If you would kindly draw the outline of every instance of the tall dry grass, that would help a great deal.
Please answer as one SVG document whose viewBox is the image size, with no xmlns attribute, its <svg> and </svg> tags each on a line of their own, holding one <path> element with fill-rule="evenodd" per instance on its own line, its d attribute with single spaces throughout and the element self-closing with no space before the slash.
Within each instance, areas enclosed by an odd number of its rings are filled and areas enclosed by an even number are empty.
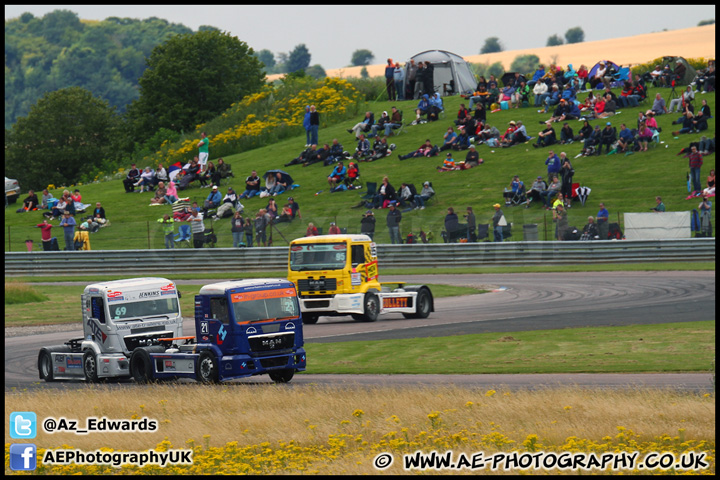
<svg viewBox="0 0 720 480">
<path fill-rule="evenodd" d="M 191 439 L 198 445 L 220 446 L 235 441 L 242 445 L 293 441 L 297 444 L 325 443 L 329 436 L 340 433 L 363 436 L 364 442 L 377 442 L 390 432 L 401 432 L 408 437 L 414 437 L 424 431 L 441 426 L 449 431 L 465 431 L 477 434 L 500 432 L 520 444 L 529 435 L 537 435 L 541 444 L 560 445 L 570 436 L 600 441 L 603 437 L 616 435 L 619 427 L 631 429 L 641 441 L 664 435 L 676 436 L 681 429 L 687 439 L 715 441 L 715 395 L 652 390 L 620 390 L 552 389 L 533 391 L 493 391 L 452 387 L 375 387 L 371 388 L 318 386 L 244 385 L 231 383 L 226 385 L 168 384 L 148 388 L 96 386 L 75 390 L 30 391 L 5 394 L 6 419 L 14 411 L 35 411 L 39 422 L 46 417 L 79 419 L 82 426 L 88 416 L 126 419 L 147 417 L 159 420 L 157 433 L 125 433 L 77 435 L 65 433 L 47 434 L 39 430 L 35 443 L 43 448 L 66 444 L 78 448 L 108 447 L 121 450 L 151 448 L 166 438 L 178 449 Z M 6 422 L 5 443 L 11 441 Z"/>
</svg>

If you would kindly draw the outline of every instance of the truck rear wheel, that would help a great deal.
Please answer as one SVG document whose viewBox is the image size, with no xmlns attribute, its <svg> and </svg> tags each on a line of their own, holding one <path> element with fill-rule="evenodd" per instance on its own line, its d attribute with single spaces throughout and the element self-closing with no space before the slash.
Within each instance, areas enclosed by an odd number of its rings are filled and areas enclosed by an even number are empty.
<svg viewBox="0 0 720 480">
<path fill-rule="evenodd" d="M 197 378 L 203 383 L 209 384 L 210 383 L 218 383 L 219 374 L 217 361 L 214 354 L 208 350 L 204 350 L 199 355 L 197 367 Z"/>
<path fill-rule="evenodd" d="M 371 292 L 367 292 L 364 297 L 363 302 L 363 306 L 364 312 L 360 319 L 361 321 L 366 322 L 375 322 L 379 316 L 380 310 L 380 302 L 378 297 L 375 293 Z"/>
<path fill-rule="evenodd" d="M 293 378 L 294 374 L 294 369 L 284 369 L 284 370 L 269 372 L 269 375 L 272 380 L 277 383 L 287 383 Z"/>
<path fill-rule="evenodd" d="M 49 352 L 45 350 L 42 350 L 39 355 L 38 360 L 38 366 L 40 379 L 42 379 L 47 382 L 51 382 L 54 381 L 53 370 L 53 365 L 52 358 Z"/>
<path fill-rule="evenodd" d="M 432 299 L 431 295 L 428 290 L 424 289 L 419 290 L 415 303 L 416 307 L 416 311 L 413 313 L 403 313 L 404 318 L 427 318 L 432 310 Z"/>
<path fill-rule="evenodd" d="M 152 361 L 148 351 L 142 347 L 134 349 L 130 359 L 130 372 L 135 381 L 142 384 L 148 383 L 153 380 L 152 369 Z"/>
<path fill-rule="evenodd" d="M 97 358 L 92 350 L 87 349 L 83 356 L 83 372 L 85 376 L 86 381 L 92 383 L 98 383 L 100 380 L 98 376 L 98 365 Z"/>
</svg>

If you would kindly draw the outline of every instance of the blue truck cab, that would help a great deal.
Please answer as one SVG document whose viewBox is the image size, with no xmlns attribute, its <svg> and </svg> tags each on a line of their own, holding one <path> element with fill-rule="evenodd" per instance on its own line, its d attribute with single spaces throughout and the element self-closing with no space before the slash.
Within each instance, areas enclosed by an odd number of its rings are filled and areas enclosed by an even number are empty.
<svg viewBox="0 0 720 480">
<path fill-rule="evenodd" d="M 291 380 L 295 372 L 305 370 L 306 364 L 300 308 L 294 284 L 284 279 L 249 279 L 223 282 L 203 286 L 195 298 L 195 317 L 196 337 L 160 338 L 155 345 L 135 349 L 130 360 L 130 371 L 135 380 L 141 382 L 167 378 L 191 378 L 206 383 L 212 383 L 263 374 L 268 374 L 273 381 L 283 383 Z"/>
</svg>

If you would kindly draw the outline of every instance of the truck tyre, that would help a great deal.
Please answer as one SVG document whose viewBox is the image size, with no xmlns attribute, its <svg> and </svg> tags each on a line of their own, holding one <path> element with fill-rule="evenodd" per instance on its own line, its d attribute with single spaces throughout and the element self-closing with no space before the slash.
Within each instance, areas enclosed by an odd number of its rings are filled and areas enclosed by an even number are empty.
<svg viewBox="0 0 720 480">
<path fill-rule="evenodd" d="M 97 358 L 92 350 L 88 349 L 85 352 L 83 356 L 83 372 L 85 376 L 86 381 L 90 383 L 97 383 L 101 380 L 98 376 L 98 365 Z"/>
<path fill-rule="evenodd" d="M 361 321 L 366 322 L 375 322 L 379 316 L 380 310 L 380 301 L 378 297 L 375 293 L 371 292 L 367 292 L 364 297 L 363 302 L 363 306 L 364 312 L 361 318 Z"/>
<path fill-rule="evenodd" d="M 283 369 L 285 370 L 275 371 L 269 372 L 269 375 L 272 380 L 277 383 L 287 383 L 293 378 L 294 374 L 294 369 Z"/>
<path fill-rule="evenodd" d="M 40 379 L 42 379 L 47 382 L 54 382 L 53 369 L 53 364 L 51 354 L 46 350 L 41 350 L 38 359 L 38 366 Z"/>
<path fill-rule="evenodd" d="M 317 314 L 303 314 L 302 316 L 303 324 L 315 324 L 317 323 L 319 319 L 319 315 Z"/>
<path fill-rule="evenodd" d="M 416 310 L 414 313 L 403 313 L 404 318 L 427 318 L 432 310 L 432 299 L 431 295 L 427 289 L 423 288 L 418 291 L 415 304 Z"/>
<path fill-rule="evenodd" d="M 219 375 L 218 364 L 214 354 L 211 351 L 205 350 L 200 353 L 198 358 L 197 369 L 197 378 L 203 383 L 209 384 L 218 382 Z"/>
<path fill-rule="evenodd" d="M 148 351 L 142 347 L 134 349 L 130 359 L 130 373 L 137 383 L 145 384 L 150 382 L 153 380 L 152 369 L 152 361 Z"/>
</svg>

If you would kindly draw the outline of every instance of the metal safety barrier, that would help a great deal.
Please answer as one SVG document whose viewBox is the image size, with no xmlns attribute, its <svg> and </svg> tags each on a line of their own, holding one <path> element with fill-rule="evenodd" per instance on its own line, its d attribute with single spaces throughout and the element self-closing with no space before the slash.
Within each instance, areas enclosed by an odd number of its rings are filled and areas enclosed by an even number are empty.
<svg viewBox="0 0 720 480">
<path fill-rule="evenodd" d="M 386 245 L 378 245 L 379 268 L 446 267 L 526 266 L 689 261 L 702 262 L 715 262 L 715 238 L 694 238 L 677 240 L 630 240 L 614 241 L 528 242 Z M 29 276 L 100 275 L 106 273 L 117 275 L 163 275 L 203 273 L 239 274 L 244 272 L 283 271 L 287 269 L 288 247 L 258 247 L 254 248 L 218 248 L 158 250 L 131 250 L 56 252 L 5 252 L 5 276 Z"/>
</svg>

